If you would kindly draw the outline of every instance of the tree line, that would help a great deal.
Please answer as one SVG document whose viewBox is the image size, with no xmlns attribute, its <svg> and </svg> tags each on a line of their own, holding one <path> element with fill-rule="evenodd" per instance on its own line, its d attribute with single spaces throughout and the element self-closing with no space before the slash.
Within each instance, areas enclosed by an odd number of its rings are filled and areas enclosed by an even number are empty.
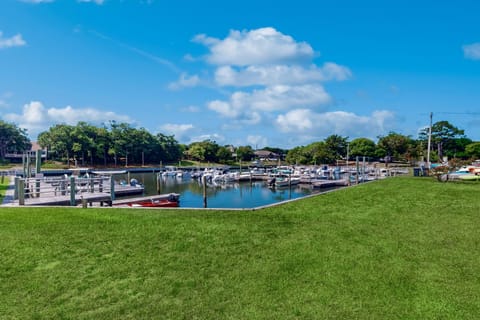
<svg viewBox="0 0 480 320">
<path fill-rule="evenodd" d="M 290 163 L 307 164 L 332 163 L 340 159 L 353 159 L 358 156 L 386 162 L 399 161 L 413 164 L 420 159 L 427 160 L 427 155 L 429 128 L 421 130 L 417 139 L 394 132 L 378 137 L 377 143 L 367 138 L 358 138 L 348 141 L 348 137 L 344 137 L 337 135 L 331 135 L 323 141 L 312 143 L 306 146 L 295 147 L 288 152 L 286 160 Z M 430 162 L 442 162 L 445 157 L 449 159 L 460 159 L 464 160 L 480 158 L 480 142 L 473 141 L 466 136 L 463 130 L 458 128 L 446 121 L 439 121 L 432 125 L 431 132 L 431 145 Z"/>
<path fill-rule="evenodd" d="M 185 145 L 178 142 L 173 135 L 158 134 L 154 135 L 143 128 L 135 128 L 128 124 L 112 121 L 102 126 L 95 126 L 85 122 L 79 122 L 75 125 L 57 124 L 40 133 L 37 141 L 40 146 L 48 150 L 48 158 L 70 164 L 98 166 L 122 166 L 169 163 L 175 163 L 183 159 L 205 162 L 232 164 L 241 161 L 252 161 L 255 156 L 251 146 L 238 146 L 220 145 L 210 139 Z M 353 159 L 358 156 L 373 160 L 414 162 L 422 158 L 426 160 L 427 141 L 429 134 L 428 129 L 423 129 L 417 139 L 394 132 L 379 137 L 377 142 L 367 138 L 357 138 L 350 141 L 347 136 L 331 135 L 322 141 L 314 142 L 306 146 L 298 146 L 289 150 L 270 147 L 263 148 L 281 156 L 289 164 L 333 164 L 342 159 Z M 445 157 L 463 159 L 480 158 L 480 142 L 475 142 L 465 136 L 464 131 L 445 121 L 439 121 L 432 126 L 431 141 L 431 162 L 440 161 Z M 31 145 L 25 129 L 20 128 L 14 124 L 0 120 L 0 159 L 4 159 L 8 152 L 22 152 L 30 149 Z"/>
</svg>

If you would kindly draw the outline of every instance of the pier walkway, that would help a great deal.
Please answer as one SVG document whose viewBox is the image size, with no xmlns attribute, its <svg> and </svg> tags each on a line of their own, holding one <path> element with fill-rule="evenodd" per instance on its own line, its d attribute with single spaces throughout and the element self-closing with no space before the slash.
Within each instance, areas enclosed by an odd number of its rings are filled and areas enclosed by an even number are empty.
<svg viewBox="0 0 480 320">
<path fill-rule="evenodd" d="M 3 202 L 1 205 L 8 206 L 24 205 L 27 206 L 56 205 L 65 206 L 65 205 L 74 206 L 84 203 L 91 205 L 95 202 L 99 202 L 102 207 L 104 203 L 111 206 L 117 196 L 121 196 L 140 195 L 144 193 L 144 187 L 140 185 L 117 184 L 111 177 L 63 177 L 47 178 L 37 174 L 36 178 L 29 178 L 9 177 L 10 183 Z"/>
</svg>

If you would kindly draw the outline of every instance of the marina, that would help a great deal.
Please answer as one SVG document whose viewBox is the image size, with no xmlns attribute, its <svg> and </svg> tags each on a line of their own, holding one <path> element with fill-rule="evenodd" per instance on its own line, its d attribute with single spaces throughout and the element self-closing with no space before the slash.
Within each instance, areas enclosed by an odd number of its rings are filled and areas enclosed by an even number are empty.
<svg viewBox="0 0 480 320">
<path fill-rule="evenodd" d="M 246 168 L 242 171 L 232 170 L 226 167 L 181 169 L 171 166 L 163 168 L 149 168 L 129 170 L 93 170 L 86 168 L 69 169 L 69 171 L 51 173 L 46 171 L 29 178 L 15 177 L 15 186 L 14 203 L 18 205 L 33 206 L 113 206 L 146 207 L 220 208 L 256 208 L 320 193 L 379 178 L 388 174 L 379 169 L 365 168 L 357 174 L 356 168 L 324 167 L 300 167 Z M 164 201 L 172 194 L 180 201 L 172 202 Z"/>
</svg>

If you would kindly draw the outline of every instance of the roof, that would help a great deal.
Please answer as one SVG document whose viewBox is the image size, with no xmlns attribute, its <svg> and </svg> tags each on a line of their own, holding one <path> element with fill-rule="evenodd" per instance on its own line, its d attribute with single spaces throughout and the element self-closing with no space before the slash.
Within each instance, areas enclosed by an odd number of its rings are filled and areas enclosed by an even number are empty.
<svg viewBox="0 0 480 320">
<path fill-rule="evenodd" d="M 255 155 L 261 157 L 278 157 L 279 155 L 273 152 L 266 150 L 258 150 L 254 152 Z"/>
<path fill-rule="evenodd" d="M 35 151 L 42 150 L 44 149 L 37 143 L 39 142 L 33 141 L 31 143 L 31 151 Z"/>
</svg>

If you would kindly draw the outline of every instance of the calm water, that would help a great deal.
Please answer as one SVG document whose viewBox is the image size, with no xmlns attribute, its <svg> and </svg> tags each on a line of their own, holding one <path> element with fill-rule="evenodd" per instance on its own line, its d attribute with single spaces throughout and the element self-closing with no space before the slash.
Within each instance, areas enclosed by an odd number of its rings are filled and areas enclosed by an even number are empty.
<svg viewBox="0 0 480 320">
<path fill-rule="evenodd" d="M 268 188 L 263 180 L 262 182 L 242 182 L 238 182 L 216 186 L 207 186 L 207 207 L 212 208 L 252 208 L 275 203 L 291 199 L 303 197 L 318 191 L 313 191 L 309 185 L 298 185 L 291 188 Z M 175 193 L 180 194 L 180 207 L 199 208 L 203 208 L 203 189 L 200 180 L 188 179 L 180 179 L 173 177 L 160 178 L 160 194 Z M 157 195 L 157 175 L 152 173 L 131 173 L 130 177 L 135 178 L 145 186 L 145 195 Z M 115 180 L 127 179 L 127 174 L 114 175 Z"/>
</svg>

